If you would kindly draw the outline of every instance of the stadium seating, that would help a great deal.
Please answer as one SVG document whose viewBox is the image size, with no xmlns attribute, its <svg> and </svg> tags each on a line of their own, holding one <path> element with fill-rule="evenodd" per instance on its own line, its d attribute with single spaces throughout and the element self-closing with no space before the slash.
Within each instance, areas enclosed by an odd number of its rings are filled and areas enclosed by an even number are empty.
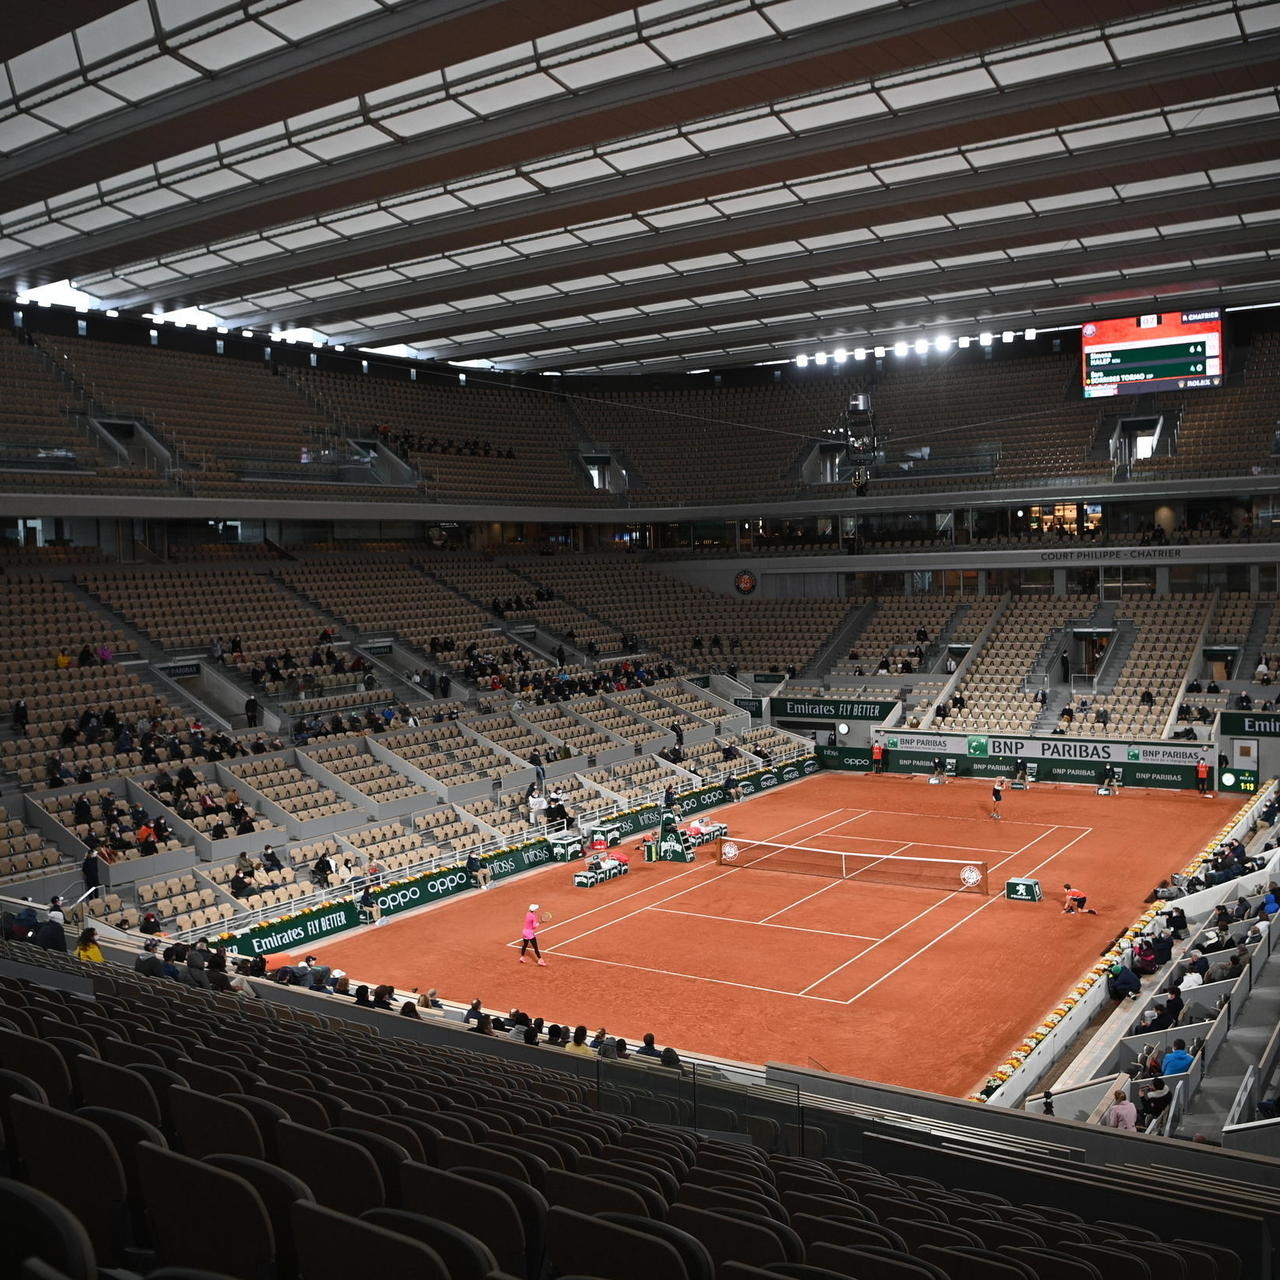
<svg viewBox="0 0 1280 1280">
<path fill-rule="evenodd" d="M 301 384 L 317 397 L 319 402 L 366 437 L 384 439 L 419 469 L 430 497 L 467 502 L 579 504 L 601 502 L 601 496 L 588 488 L 585 469 L 570 462 L 577 442 L 563 413 L 553 396 L 497 386 L 451 386 L 425 379 L 413 381 L 308 371 L 300 373 Z M 413 436 L 414 444 L 397 445 L 401 436 Z M 478 442 L 478 452 L 469 453 L 470 441 Z"/>
<path fill-rule="evenodd" d="M 852 1121 L 814 1101 L 785 1123 L 786 1108 L 710 1075 L 686 1098 L 681 1071 L 651 1065 L 584 1063 L 555 1048 L 530 1050 L 373 1011 L 368 1021 L 337 996 L 250 1000 L 136 976 L 117 966 L 93 967 L 19 943 L 3 943 L 0 957 L 21 967 L 4 981 L 6 1017 L 0 1028 L 0 1067 L 6 1072 L 2 1205 L 14 1256 L 35 1252 L 52 1272 L 84 1279 L 127 1260 L 142 1274 L 161 1266 L 252 1280 L 331 1280 L 357 1267 L 408 1269 L 431 1280 L 483 1280 L 490 1275 L 749 1280 L 755 1276 L 1033 1277 L 1170 1274 L 1225 1280 L 1263 1273 L 1268 1193 L 1239 1184 L 1226 1212 L 1189 1145 L 1169 1152 L 1185 1215 L 1199 1226 L 1194 1240 L 1168 1228 L 1165 1188 L 1151 1172 L 1075 1160 L 985 1133 L 980 1155 L 965 1153 L 966 1128 L 954 1127 L 950 1152 L 903 1135 L 895 1144 L 875 1135 L 876 1117 Z M 1015 1198 L 992 1190 L 992 1154 L 1025 1173 Z M 818 1149 L 838 1130 L 866 1131 L 864 1151 Z M 50 970 L 87 988 L 88 998 L 39 981 Z M 1070 1209 L 1049 1202 L 1083 1185 Z"/>
<path fill-rule="evenodd" d="M 765 387 L 598 391 L 573 397 L 574 411 L 593 440 L 619 450 L 627 465 L 632 502 L 657 506 L 738 500 L 746 493 L 762 499 L 788 498 L 801 492 L 800 464 L 814 442 L 836 425 L 858 383 L 849 377 Z"/>
<path fill-rule="evenodd" d="M 828 599 L 736 600 L 689 584 L 633 562 L 596 557 L 511 560 L 513 567 L 621 631 L 637 633 L 643 642 L 692 669 L 705 669 L 707 662 L 734 663 L 745 670 L 783 669 L 789 664 L 805 667 L 843 619 L 852 601 Z M 719 635 L 724 653 L 711 653 L 711 639 Z M 695 638 L 700 639 L 702 648 L 694 647 Z"/>
</svg>

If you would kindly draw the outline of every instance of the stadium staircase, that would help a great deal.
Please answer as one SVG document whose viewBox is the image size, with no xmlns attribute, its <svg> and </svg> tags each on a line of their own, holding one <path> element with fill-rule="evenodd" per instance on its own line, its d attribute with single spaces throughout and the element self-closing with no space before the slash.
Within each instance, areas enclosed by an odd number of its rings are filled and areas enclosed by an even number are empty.
<svg viewBox="0 0 1280 1280">
<path fill-rule="evenodd" d="M 1231 1027 L 1213 1059 L 1203 1073 L 1195 1093 L 1181 1117 L 1178 1128 L 1179 1137 L 1190 1141 L 1200 1136 L 1215 1142 L 1219 1141 L 1241 1085 L 1250 1068 L 1257 1066 L 1270 1039 L 1280 1021 L 1280 954 L 1274 951 L 1262 967 L 1247 998 L 1233 1017 Z M 1256 1117 L 1248 1112 L 1232 1119 L 1247 1123 Z"/>
<path fill-rule="evenodd" d="M 234 728 L 233 719 L 226 713 L 194 696 L 184 685 L 161 674 L 160 668 L 173 662 L 175 657 L 152 642 L 148 636 L 100 601 L 75 580 L 69 580 L 63 584 L 89 611 L 102 618 L 115 630 L 124 633 L 130 640 L 142 664 L 127 659 L 122 662 L 172 704 L 183 708 L 204 723 L 231 732 Z"/>
<path fill-rule="evenodd" d="M 380 681 L 380 692 L 401 702 L 418 703 L 424 701 L 424 690 L 400 674 L 391 664 L 361 648 L 361 634 L 359 630 L 323 604 L 292 585 L 272 576 L 271 581 L 281 593 L 303 602 L 310 609 L 321 616 L 334 631 L 337 638 L 346 641 L 363 656 L 375 671 Z M 438 674 L 448 674 L 456 685 L 456 672 L 440 665 L 422 650 L 413 650 L 415 657 L 420 657 L 422 667 L 431 667 Z M 456 691 L 451 690 L 450 697 L 465 701 L 468 697 L 467 691 L 460 685 Z M 404 649 L 413 649 L 405 641 L 397 641 Z"/>
<path fill-rule="evenodd" d="M 608 495 L 624 500 L 630 492 L 643 483 L 643 478 L 625 451 L 614 445 L 596 440 L 583 422 L 570 397 L 560 395 L 558 402 L 565 423 L 575 443 L 564 451 L 569 470 L 585 488 L 595 489 L 584 459 L 584 454 L 607 453 L 611 460 Z"/>
<path fill-rule="evenodd" d="M 863 631 L 874 615 L 877 605 L 876 601 L 870 600 L 852 609 L 824 646 L 819 650 L 799 674 L 799 679 L 809 681 L 821 681 L 851 648 L 856 637 Z"/>
<path fill-rule="evenodd" d="M 1275 601 L 1261 600 L 1256 604 L 1250 626 L 1241 647 L 1239 666 L 1233 674 L 1235 679 L 1249 681 L 1258 663 L 1273 615 L 1278 606 Z"/>
</svg>

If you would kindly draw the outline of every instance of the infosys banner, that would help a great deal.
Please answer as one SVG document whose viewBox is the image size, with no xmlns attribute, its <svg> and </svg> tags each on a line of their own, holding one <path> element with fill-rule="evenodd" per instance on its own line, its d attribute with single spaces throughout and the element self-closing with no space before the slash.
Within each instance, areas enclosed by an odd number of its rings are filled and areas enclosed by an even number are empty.
<svg viewBox="0 0 1280 1280">
<path fill-rule="evenodd" d="M 935 758 L 953 763 L 956 776 L 1011 777 L 1018 762 L 1035 763 L 1037 780 L 1097 784 L 1102 769 L 1111 764 L 1124 785 L 1185 790 L 1195 785 L 1195 763 L 1205 757 L 1213 770 L 1217 757 L 1201 745 L 1171 743 L 1133 743 L 1059 737 L 1023 737 L 937 733 L 898 733 L 890 731 L 883 735 L 886 771 L 921 774 L 933 772 Z M 830 747 L 818 750 L 823 767 L 852 770 L 869 769 L 869 751 Z"/>
<path fill-rule="evenodd" d="M 384 917 L 442 900 L 470 887 L 470 876 L 463 866 L 453 866 L 406 880 L 390 883 L 374 893 L 374 901 Z M 553 858 L 547 841 L 541 840 L 512 850 L 499 852 L 485 861 L 495 879 L 501 879 L 549 862 Z"/>
<path fill-rule="evenodd" d="M 842 720 L 872 721 L 881 722 L 897 707 L 897 701 L 864 701 L 792 697 L 771 697 L 769 701 L 772 718 L 831 721 Z"/>
</svg>

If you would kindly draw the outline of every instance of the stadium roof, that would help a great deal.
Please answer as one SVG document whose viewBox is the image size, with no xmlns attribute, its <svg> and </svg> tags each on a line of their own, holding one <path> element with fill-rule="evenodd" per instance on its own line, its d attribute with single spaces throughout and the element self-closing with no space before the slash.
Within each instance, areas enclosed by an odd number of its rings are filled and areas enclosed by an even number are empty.
<svg viewBox="0 0 1280 1280">
<path fill-rule="evenodd" d="M 227 326 L 518 369 L 621 372 L 749 363 L 933 334 L 1073 324 L 1089 315 L 1275 300 L 1280 265 L 1280 3 L 1264 0 L 1170 5 L 1133 0 L 669 0 L 637 6 L 609 0 L 60 0 L 8 14 L 0 35 L 0 288 L 18 296 L 67 280 L 105 309 L 201 318 Z"/>
</svg>

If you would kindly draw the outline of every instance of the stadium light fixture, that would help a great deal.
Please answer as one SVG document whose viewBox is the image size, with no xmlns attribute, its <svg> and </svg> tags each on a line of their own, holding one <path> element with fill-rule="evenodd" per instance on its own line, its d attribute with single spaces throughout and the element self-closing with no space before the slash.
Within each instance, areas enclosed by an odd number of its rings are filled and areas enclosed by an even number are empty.
<svg viewBox="0 0 1280 1280">
<path fill-rule="evenodd" d="M 908 354 L 909 348 L 907 342 L 900 340 L 895 343 L 893 348 L 894 354 L 900 358 L 904 357 Z"/>
<path fill-rule="evenodd" d="M 846 349 L 842 347 L 837 347 L 833 353 L 833 359 L 836 364 L 841 364 L 845 363 L 848 357 L 848 353 Z"/>
<path fill-rule="evenodd" d="M 221 335 L 226 335 L 229 331 L 226 326 L 217 326 L 216 332 Z"/>
<path fill-rule="evenodd" d="M 828 358 L 826 351 L 820 351 L 815 354 L 814 359 L 815 363 L 820 366 L 824 366 L 827 362 Z"/>
<path fill-rule="evenodd" d="M 112 309 L 105 312 L 106 317 L 111 318 L 118 318 L 119 314 L 117 310 Z"/>
<path fill-rule="evenodd" d="M 886 348 L 882 346 L 876 346 L 874 349 L 874 355 L 876 359 L 883 359 L 886 355 Z"/>
<path fill-rule="evenodd" d="M 1023 336 L 1026 341 L 1034 341 L 1037 336 L 1037 329 L 1033 327 L 1029 327 L 1024 330 Z"/>
<path fill-rule="evenodd" d="M 26 306 L 30 304 L 31 300 L 29 296 L 24 294 L 18 294 L 15 299 L 16 305 L 21 306 Z"/>
<path fill-rule="evenodd" d="M 1007 330 L 1002 332 L 1001 339 L 1004 344 L 1010 344 L 1014 342 L 1016 337 L 1015 331 Z"/>
<path fill-rule="evenodd" d="M 924 338 L 919 338 L 913 343 L 915 354 L 922 356 L 927 354 L 930 348 L 930 344 L 928 340 Z"/>
<path fill-rule="evenodd" d="M 341 353 L 346 351 L 345 345 L 338 345 L 333 349 L 337 352 Z"/>
<path fill-rule="evenodd" d="M 962 335 L 957 341 L 957 346 L 962 350 L 966 349 L 971 345 L 972 339 L 967 335 Z"/>
<path fill-rule="evenodd" d="M 243 329 L 241 333 L 242 338 L 250 339 L 254 337 L 253 331 L 247 329 Z"/>
<path fill-rule="evenodd" d="M 798 368 L 806 368 L 809 362 L 809 358 L 807 354 L 802 353 L 795 356 L 795 363 Z"/>
<path fill-rule="evenodd" d="M 858 347 L 854 349 L 853 354 L 855 361 L 865 361 L 867 354 L 866 348 Z"/>
<path fill-rule="evenodd" d="M 989 347 L 993 344 L 994 336 L 991 332 L 982 332 L 979 336 L 979 343 L 984 347 Z"/>
<path fill-rule="evenodd" d="M 944 353 L 950 350 L 953 344 L 953 340 L 950 335 L 943 334 L 934 339 L 934 347 L 937 352 Z"/>
</svg>

